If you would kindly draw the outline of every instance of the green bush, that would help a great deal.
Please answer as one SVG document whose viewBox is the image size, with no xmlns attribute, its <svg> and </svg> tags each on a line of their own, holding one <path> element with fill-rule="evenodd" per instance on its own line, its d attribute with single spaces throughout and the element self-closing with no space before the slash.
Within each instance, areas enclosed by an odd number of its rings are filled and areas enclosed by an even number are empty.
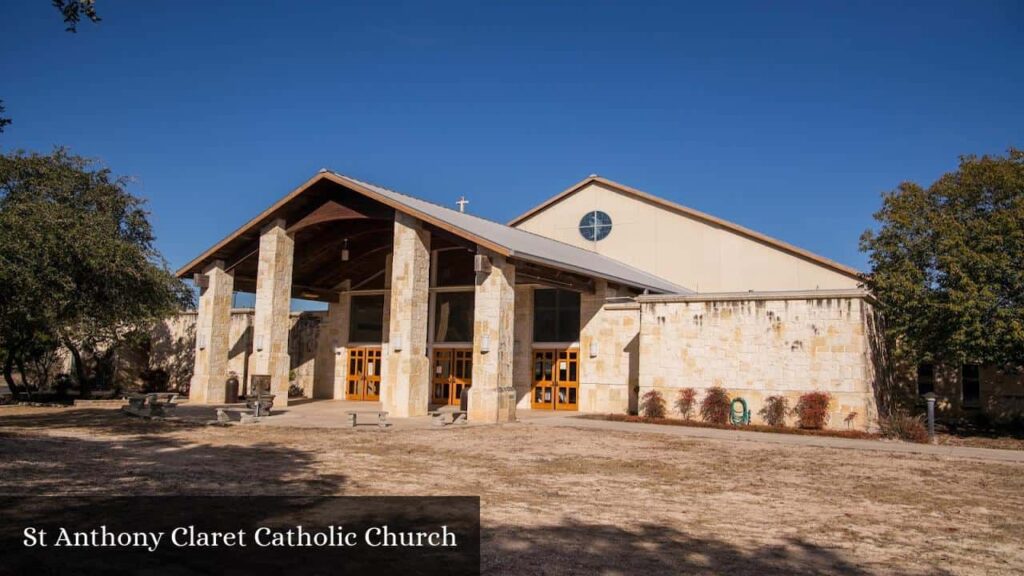
<svg viewBox="0 0 1024 576">
<path fill-rule="evenodd" d="M 789 411 L 788 401 L 784 396 L 774 395 L 766 398 L 764 405 L 760 410 L 759 414 L 764 421 L 770 426 L 777 427 L 785 427 L 785 419 Z"/>
<path fill-rule="evenodd" d="M 731 410 L 729 397 L 725 389 L 719 386 L 715 386 L 708 389 L 704 398 L 701 402 L 700 412 L 702 420 L 709 423 L 721 425 L 728 424 Z"/>
<path fill-rule="evenodd" d="M 666 413 L 666 403 L 661 393 L 656 390 L 650 390 L 643 395 L 640 407 L 642 415 L 647 418 L 664 418 Z"/>
</svg>

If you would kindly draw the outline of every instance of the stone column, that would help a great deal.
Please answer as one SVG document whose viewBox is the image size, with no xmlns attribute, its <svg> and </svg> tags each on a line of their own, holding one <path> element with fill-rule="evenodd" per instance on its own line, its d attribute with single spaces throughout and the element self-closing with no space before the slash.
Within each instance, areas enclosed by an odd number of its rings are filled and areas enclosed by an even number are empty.
<svg viewBox="0 0 1024 576">
<path fill-rule="evenodd" d="M 315 381 L 313 397 L 319 399 L 344 399 L 344 393 L 348 345 L 348 331 L 351 295 L 348 291 L 347 281 L 337 302 L 328 302 L 328 311 L 320 327 L 315 373 Z"/>
<path fill-rule="evenodd" d="M 429 360 L 427 356 L 427 334 L 429 291 L 430 234 L 417 219 L 396 211 L 395 219 L 388 320 L 388 338 L 382 349 L 381 400 L 384 409 L 395 417 L 426 416 L 429 406 Z"/>
<path fill-rule="evenodd" d="M 607 310 L 607 300 L 618 295 L 604 280 L 595 279 L 593 293 L 581 294 L 581 315 L 579 383 L 579 412 L 626 413 L 629 409 L 631 392 L 630 387 L 634 385 L 635 374 L 631 374 L 637 342 L 633 342 L 639 331 L 639 311 Z"/>
<path fill-rule="evenodd" d="M 226 381 L 228 376 L 228 361 L 230 346 L 229 335 L 231 324 L 231 309 L 233 289 L 233 274 L 224 270 L 224 262 L 218 259 L 203 271 L 207 278 L 207 287 L 200 290 L 199 303 L 196 325 L 196 345 L 193 375 L 191 379 L 189 395 L 190 402 L 197 404 L 210 404 L 225 403 L 227 399 Z"/>
<path fill-rule="evenodd" d="M 531 409 L 530 395 L 533 375 L 533 295 L 534 287 L 529 285 L 515 287 L 515 311 L 513 377 L 514 386 L 516 391 L 518 409 Z"/>
<path fill-rule="evenodd" d="M 249 362 L 250 383 L 254 375 L 271 375 L 271 393 L 276 395 L 274 402 L 275 406 L 288 406 L 288 396 L 290 361 L 288 346 L 290 322 L 289 318 L 294 248 L 294 240 L 286 233 L 284 220 L 276 220 L 262 230 L 260 239 L 253 333 L 254 350 Z"/>
<path fill-rule="evenodd" d="M 515 267 L 502 256 L 479 248 L 478 253 L 490 258 L 490 271 L 477 272 L 475 284 L 473 354 L 473 379 L 469 394 L 468 420 L 478 422 L 511 422 L 516 420 L 516 395 L 513 379 L 515 307 Z"/>
</svg>

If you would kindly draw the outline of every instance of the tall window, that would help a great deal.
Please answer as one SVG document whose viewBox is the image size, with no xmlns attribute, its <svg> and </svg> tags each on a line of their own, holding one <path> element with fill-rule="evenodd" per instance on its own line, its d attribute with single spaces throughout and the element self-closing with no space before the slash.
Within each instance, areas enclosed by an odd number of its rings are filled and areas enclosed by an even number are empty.
<svg viewBox="0 0 1024 576">
<path fill-rule="evenodd" d="M 351 298 L 349 325 L 349 341 L 356 343 L 382 343 L 384 295 L 358 295 Z"/>
<path fill-rule="evenodd" d="M 919 364 L 917 371 L 917 382 L 918 394 L 921 395 L 934 392 L 935 382 L 935 368 L 933 364 Z"/>
<path fill-rule="evenodd" d="M 475 284 L 474 253 L 465 249 L 448 249 L 437 251 L 436 285 L 444 287 L 449 286 L 471 286 Z"/>
<path fill-rule="evenodd" d="M 533 334 L 535 342 L 575 342 L 579 340 L 580 326 L 580 294 L 574 291 L 550 289 L 539 289 L 534 291 Z"/>
<path fill-rule="evenodd" d="M 962 366 L 961 382 L 962 380 L 962 400 L 965 405 L 977 404 L 980 400 L 980 366 L 975 364 L 966 364 Z"/>
<path fill-rule="evenodd" d="M 474 298 L 474 292 L 437 292 L 435 296 L 435 342 L 471 342 L 473 338 Z"/>
</svg>

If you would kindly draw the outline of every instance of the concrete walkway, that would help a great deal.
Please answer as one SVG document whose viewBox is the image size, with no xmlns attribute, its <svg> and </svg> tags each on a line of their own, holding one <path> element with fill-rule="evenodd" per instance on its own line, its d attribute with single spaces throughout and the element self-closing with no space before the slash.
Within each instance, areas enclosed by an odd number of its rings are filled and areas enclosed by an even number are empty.
<svg viewBox="0 0 1024 576">
<path fill-rule="evenodd" d="M 915 454 L 1019 463 L 1024 463 L 1024 450 L 1010 450 L 908 443 L 899 441 L 850 439 L 845 438 L 732 430 L 587 419 L 576 416 L 561 416 L 552 418 L 530 419 L 530 425 L 569 427 L 580 429 L 601 430 L 640 433 L 654 433 L 678 437 L 701 438 L 735 442 L 744 442 L 876 451 L 881 452 Z"/>
<path fill-rule="evenodd" d="M 517 411 L 518 425 L 529 425 L 639 433 L 650 433 L 681 437 L 710 439 L 720 441 L 863 450 L 1018 463 L 1024 463 L 1024 450 L 1009 450 L 955 446 L 916 444 L 897 441 L 848 439 L 835 437 L 786 434 L 599 420 L 581 418 L 577 414 L 545 410 L 521 410 Z M 305 428 L 349 428 L 345 410 L 380 410 L 380 402 L 354 402 L 342 400 L 304 400 L 292 401 L 289 406 L 274 410 L 274 415 L 254 425 Z M 434 427 L 430 416 L 409 418 L 389 418 L 389 429 L 447 430 L 453 426 Z M 186 403 L 179 408 L 177 415 L 196 420 L 211 420 L 215 418 L 216 406 L 190 406 Z M 379 431 L 374 415 L 364 415 L 355 430 Z M 466 425 L 452 425 L 457 428 L 484 426 L 488 424 L 470 423 Z M 233 405 L 229 408 L 239 408 L 245 405 Z"/>
</svg>

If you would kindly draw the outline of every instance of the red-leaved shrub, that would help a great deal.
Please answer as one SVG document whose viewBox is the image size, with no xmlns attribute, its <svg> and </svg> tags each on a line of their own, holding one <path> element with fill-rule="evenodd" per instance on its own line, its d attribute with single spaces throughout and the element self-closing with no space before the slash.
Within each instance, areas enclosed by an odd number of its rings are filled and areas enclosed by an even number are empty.
<svg viewBox="0 0 1024 576">
<path fill-rule="evenodd" d="M 794 409 L 800 428 L 819 429 L 824 428 L 829 419 L 829 405 L 831 401 L 831 395 L 826 392 L 808 392 L 800 396 Z"/>
<path fill-rule="evenodd" d="M 643 395 L 640 406 L 641 414 L 647 418 L 664 418 L 666 413 L 666 403 L 661 393 L 656 390 L 650 390 Z"/>
<path fill-rule="evenodd" d="M 704 398 L 701 402 L 700 412 L 703 421 L 714 424 L 724 425 L 729 422 L 730 410 L 730 403 L 728 395 L 725 389 L 719 386 L 715 386 L 708 389 Z"/>
<path fill-rule="evenodd" d="M 758 413 L 768 425 L 774 427 L 784 427 L 786 415 L 789 411 L 788 401 L 784 396 L 774 395 L 766 398 L 763 406 Z"/>
<path fill-rule="evenodd" d="M 684 420 L 691 420 L 693 415 L 693 411 L 696 401 L 696 391 L 692 388 L 682 388 L 679 392 L 676 402 L 676 408 Z"/>
</svg>

